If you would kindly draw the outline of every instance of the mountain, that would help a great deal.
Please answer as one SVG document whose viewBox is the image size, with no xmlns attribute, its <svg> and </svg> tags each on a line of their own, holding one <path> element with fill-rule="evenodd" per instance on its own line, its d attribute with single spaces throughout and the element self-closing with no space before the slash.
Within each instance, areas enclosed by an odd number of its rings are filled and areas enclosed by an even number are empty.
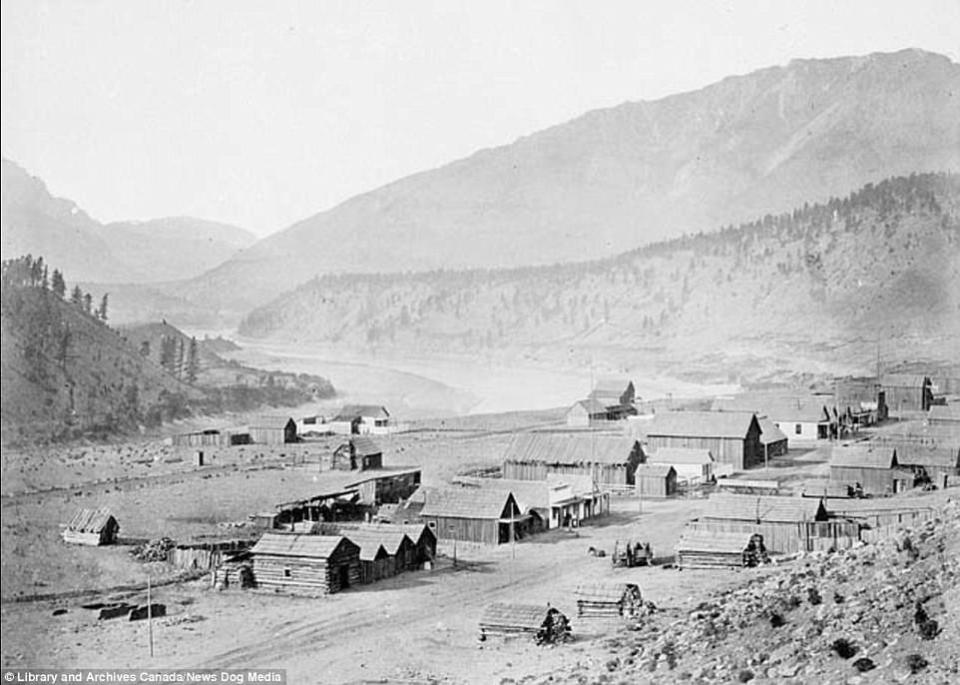
<svg viewBox="0 0 960 685">
<path fill-rule="evenodd" d="M 256 238 L 246 230 L 233 226 L 187 217 L 174 217 L 142 222 L 121 222 L 104 225 L 92 218 L 72 201 L 51 195 L 44 183 L 5 158 L 0 165 L 2 169 L 2 252 L 5 259 L 25 254 L 44 255 L 49 262 L 60 265 L 81 282 L 120 283 L 124 282 L 149 283 L 186 279 L 202 274 L 254 242 Z"/>
<path fill-rule="evenodd" d="M 654 244 L 610 258 L 588 262 L 499 270 L 441 271 L 404 275 L 332 275 L 316 278 L 249 314 L 240 324 L 240 335 L 325 343 L 400 355 L 461 353 L 477 357 L 537 359 L 555 364 L 666 371 L 674 376 L 729 381 L 744 373 L 751 380 L 802 370 L 873 370 L 879 347 L 886 361 L 909 359 L 956 360 L 960 352 L 960 174 L 920 174 L 872 183 L 843 199 L 836 198 L 719 231 Z"/>
<path fill-rule="evenodd" d="M 960 170 L 960 65 L 942 56 L 911 49 L 897 53 L 819 60 L 803 60 L 726 79 L 702 89 L 648 102 L 633 102 L 589 113 L 571 121 L 435 169 L 404 178 L 302 221 L 254 245 L 182 289 L 179 294 L 238 312 L 257 304 L 316 275 L 522 266 L 601 258 L 651 242 L 742 221 L 848 193 L 866 183 L 914 172 Z"/>
<path fill-rule="evenodd" d="M 335 393 L 327 379 L 303 374 L 263 371 L 222 358 L 217 351 L 230 348 L 222 338 L 211 341 L 191 339 L 165 322 L 117 330 L 106 325 L 107 303 L 94 308 L 92 298 L 76 288 L 67 300 L 59 270 L 50 271 L 42 258 L 22 257 L 2 262 L 1 332 L 0 376 L 3 443 L 27 443 L 130 431 L 189 415 L 256 410 L 264 406 L 297 406 Z"/>
</svg>

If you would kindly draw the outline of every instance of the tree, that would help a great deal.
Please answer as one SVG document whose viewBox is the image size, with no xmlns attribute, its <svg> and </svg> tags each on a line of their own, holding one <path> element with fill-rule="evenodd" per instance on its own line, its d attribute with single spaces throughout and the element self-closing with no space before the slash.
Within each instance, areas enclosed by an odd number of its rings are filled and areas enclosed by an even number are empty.
<svg viewBox="0 0 960 685">
<path fill-rule="evenodd" d="M 151 349 L 150 340 L 145 340 L 141 342 L 140 349 L 140 353 L 141 357 L 146 358 L 150 358 Z"/>
<path fill-rule="evenodd" d="M 191 337 L 188 350 L 187 357 L 186 378 L 189 383 L 193 383 L 197 380 L 198 364 L 198 344 L 195 337 Z"/>
<path fill-rule="evenodd" d="M 108 293 L 104 293 L 101 300 L 100 305 L 97 311 L 97 316 L 101 321 L 106 322 L 107 320 Z"/>
<path fill-rule="evenodd" d="M 65 297 L 66 287 L 65 281 L 62 274 L 58 269 L 54 269 L 52 274 L 51 285 L 52 292 L 57 296 L 61 298 Z"/>
<path fill-rule="evenodd" d="M 92 313 L 92 297 L 90 293 L 85 293 L 83 296 L 83 306 L 84 310 L 88 315 Z"/>
<path fill-rule="evenodd" d="M 71 293 L 71 297 L 70 299 L 71 303 L 81 308 L 83 304 L 83 293 L 79 286 L 76 284 Z"/>
</svg>

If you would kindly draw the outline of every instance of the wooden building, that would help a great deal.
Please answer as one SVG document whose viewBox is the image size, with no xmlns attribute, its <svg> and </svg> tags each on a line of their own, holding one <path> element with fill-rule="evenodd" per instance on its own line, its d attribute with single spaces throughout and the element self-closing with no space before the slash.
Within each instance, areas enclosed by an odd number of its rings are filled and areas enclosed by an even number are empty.
<svg viewBox="0 0 960 685">
<path fill-rule="evenodd" d="M 637 465 L 635 472 L 635 493 L 642 498 L 667 498 L 675 495 L 677 491 L 677 473 L 674 467 L 668 464 L 652 464 L 648 463 Z"/>
<path fill-rule="evenodd" d="M 771 458 L 787 455 L 788 451 L 788 437 L 773 420 L 766 416 L 758 416 L 758 420 L 761 430 L 760 441 L 763 448 L 765 461 Z"/>
<path fill-rule="evenodd" d="M 645 460 L 643 450 L 636 439 L 628 436 L 594 433 L 526 433 L 515 436 L 504 455 L 503 474 L 506 479 L 527 480 L 545 480 L 548 474 L 558 474 L 590 477 L 602 488 L 634 486 L 634 468 Z"/>
<path fill-rule="evenodd" d="M 527 532 L 535 532 L 537 526 L 547 529 L 564 526 L 575 527 L 594 518 L 608 514 L 610 493 L 602 490 L 588 477 L 549 473 L 547 479 L 543 481 L 472 477 L 457 477 L 454 482 L 465 487 L 493 490 L 513 494 L 522 513 L 530 517 Z"/>
<path fill-rule="evenodd" d="M 899 465 L 904 469 L 909 469 L 914 473 L 918 484 L 930 482 L 938 488 L 946 488 L 960 476 L 960 446 L 954 447 L 940 447 L 920 445 L 912 443 L 899 443 L 894 445 Z"/>
<path fill-rule="evenodd" d="M 383 451 L 376 442 L 367 436 L 356 436 L 338 447 L 334 452 L 331 466 L 336 469 L 351 470 L 360 470 L 381 469 L 383 465 Z"/>
<path fill-rule="evenodd" d="M 884 374 L 881 379 L 881 386 L 885 394 L 885 401 L 891 414 L 900 417 L 906 412 L 926 412 L 932 404 L 933 396 L 931 379 L 927 376 L 922 374 Z"/>
<path fill-rule="evenodd" d="M 338 592 L 361 582 L 360 547 L 343 536 L 330 536 L 303 534 L 266 533 L 251 550 L 253 572 L 256 584 L 261 587 L 302 590 L 325 594 Z"/>
<path fill-rule="evenodd" d="M 823 501 L 815 498 L 780 496 L 765 496 L 723 494 L 710 497 L 706 509 L 700 517 L 687 525 L 687 530 L 692 532 L 754 534 L 762 534 L 767 550 L 777 553 L 786 553 L 847 548 L 859 541 L 859 526 L 842 521 L 832 521 Z"/>
<path fill-rule="evenodd" d="M 503 603 L 495 603 L 487 606 L 484 610 L 479 623 L 481 642 L 492 636 L 506 637 L 525 636 L 531 639 L 540 639 L 550 627 L 559 624 L 568 629 L 567 619 L 557 609 L 547 605 L 538 605 Z"/>
<path fill-rule="evenodd" d="M 565 418 L 567 426 L 574 427 L 586 427 L 595 426 L 611 420 L 607 407 L 596 399 L 587 399 L 576 402 L 567 412 Z"/>
<path fill-rule="evenodd" d="M 356 488 L 359 495 L 359 503 L 371 506 L 379 506 L 383 504 L 395 504 L 410 497 L 419 487 L 421 483 L 421 468 L 399 468 L 387 469 L 379 468 L 364 473 L 364 475 L 346 484 L 346 488 Z"/>
<path fill-rule="evenodd" d="M 117 521 L 107 508 L 98 509 L 79 509 L 61 533 L 63 540 L 68 543 L 95 546 L 110 545 L 116 542 L 119 531 L 119 525 Z"/>
<path fill-rule="evenodd" d="M 389 411 L 384 406 L 376 405 L 348 404 L 344 406 L 331 421 L 331 428 L 335 433 L 356 434 L 388 434 L 393 428 Z"/>
<path fill-rule="evenodd" d="M 718 463 L 730 464 L 735 470 L 742 470 L 763 464 L 763 447 L 760 441 L 761 429 L 757 417 L 751 412 L 719 411 L 674 411 L 657 414 L 646 428 L 647 445 L 651 452 L 673 447 L 704 449 L 709 450 Z"/>
<path fill-rule="evenodd" d="M 927 417 L 927 421 L 932 424 L 939 424 L 956 427 L 960 432 L 960 404 L 945 404 L 941 405 L 934 405 L 930 407 Z"/>
<path fill-rule="evenodd" d="M 420 519 L 427 524 L 439 540 L 454 540 L 491 545 L 504 544 L 520 538 L 522 530 L 528 525 L 529 517 L 522 513 L 512 493 L 495 490 L 455 488 L 429 488 L 421 487 L 409 500 L 419 502 L 421 506 L 419 514 Z"/>
<path fill-rule="evenodd" d="M 172 443 L 174 446 L 187 447 L 220 446 L 222 443 L 222 438 L 219 429 L 205 429 L 205 430 L 179 434 L 172 436 Z"/>
<path fill-rule="evenodd" d="M 853 485 L 855 490 L 872 495 L 894 494 L 914 487 L 916 478 L 911 470 L 900 468 L 896 448 L 889 445 L 861 444 L 833 447 L 830 462 L 830 479 L 835 482 Z"/>
<path fill-rule="evenodd" d="M 267 444 L 271 445 L 297 442 L 297 427 L 293 418 L 281 416 L 261 416 L 249 423 L 247 429 L 251 442 L 255 444 Z"/>
<path fill-rule="evenodd" d="M 615 582 L 598 582 L 594 583 L 585 583 L 578 586 L 575 593 L 579 618 L 604 617 L 609 618 L 613 617 L 636 618 L 641 613 L 643 606 L 642 596 L 639 588 L 635 583 Z"/>
<path fill-rule="evenodd" d="M 748 532 L 722 532 L 714 530 L 686 529 L 675 546 L 675 563 L 679 570 L 700 569 L 738 569 L 744 567 L 744 553 L 753 534 Z"/>
<path fill-rule="evenodd" d="M 714 477 L 714 465 L 715 461 L 709 449 L 667 447 L 647 453 L 647 464 L 671 465 L 676 473 L 678 481 L 684 481 L 692 485 L 710 482 Z"/>
<path fill-rule="evenodd" d="M 421 523 L 400 523 L 395 526 L 404 532 L 407 537 L 413 542 L 415 550 L 415 560 L 418 568 L 422 568 L 425 564 L 432 564 L 436 557 L 437 541 L 436 535 L 428 525 Z"/>
<path fill-rule="evenodd" d="M 366 584 L 373 583 L 392 576 L 396 574 L 396 559 L 385 549 L 382 536 L 375 532 L 356 529 L 344 529 L 337 535 L 345 538 L 359 547 L 360 570 L 360 582 Z"/>
<path fill-rule="evenodd" d="M 831 414 L 824 397 L 812 394 L 792 393 L 746 393 L 732 398 L 720 398 L 713 402 L 712 409 L 716 411 L 746 411 L 755 413 L 758 417 L 768 417 L 770 421 L 786 435 L 791 447 L 808 447 L 837 436 L 837 421 Z"/>
<path fill-rule="evenodd" d="M 636 398 L 634 383 L 627 378 L 609 377 L 603 377 L 598 380 L 587 399 L 605 407 L 607 412 L 607 417 L 612 420 L 624 419 L 631 415 L 636 414 L 635 404 Z"/>
</svg>

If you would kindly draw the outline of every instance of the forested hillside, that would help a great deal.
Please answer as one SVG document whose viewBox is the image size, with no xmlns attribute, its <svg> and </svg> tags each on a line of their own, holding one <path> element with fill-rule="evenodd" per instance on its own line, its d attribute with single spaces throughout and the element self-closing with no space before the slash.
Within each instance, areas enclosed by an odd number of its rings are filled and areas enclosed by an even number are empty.
<svg viewBox="0 0 960 685">
<path fill-rule="evenodd" d="M 192 414 L 255 409 L 263 405 L 289 406 L 332 395 L 334 390 L 324 378 L 262 371 L 226 361 L 197 341 L 165 323 L 120 332 L 108 326 L 109 297 L 96 300 L 78 286 L 69 289 L 61 271 L 51 271 L 42 258 L 27 256 L 3 262 L 0 307 L 2 326 L 2 411 L 4 443 L 65 439 L 85 435 L 101 436 L 153 425 Z"/>
<path fill-rule="evenodd" d="M 650 245 L 609 259 L 574 264 L 505 270 L 438 271 L 419 274 L 333 275 L 313 280 L 245 317 L 240 334 L 403 350 L 457 351 L 484 354 L 523 353 L 581 364 L 601 359 L 624 367 L 645 359 L 681 357 L 686 370 L 720 355 L 730 363 L 740 355 L 745 366 L 765 357 L 768 370 L 781 364 L 788 368 L 798 355 L 833 349 L 834 356 L 858 363 L 874 359 L 879 345 L 888 353 L 910 344 L 920 354 L 956 356 L 960 317 L 960 175 L 920 174 L 869 184 L 853 194 L 721 230 Z"/>
</svg>

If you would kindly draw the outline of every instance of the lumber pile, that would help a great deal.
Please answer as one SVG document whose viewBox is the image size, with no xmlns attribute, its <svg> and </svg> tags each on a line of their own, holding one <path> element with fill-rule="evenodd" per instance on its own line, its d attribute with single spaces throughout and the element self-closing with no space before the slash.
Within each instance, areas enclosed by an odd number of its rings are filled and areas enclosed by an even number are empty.
<svg viewBox="0 0 960 685">
<path fill-rule="evenodd" d="M 594 583 L 580 585 L 576 590 L 578 617 L 584 618 L 597 617 L 622 617 L 633 618 L 639 615 L 643 608 L 643 603 L 640 589 L 636 584 L 628 583 Z"/>
<path fill-rule="evenodd" d="M 570 638 L 571 630 L 567 617 L 555 608 L 549 606 L 502 603 L 494 603 L 486 607 L 480 621 L 480 641 L 486 640 L 488 636 L 494 635 L 504 637 L 527 636 L 535 640 L 536 644 L 550 644 L 564 642 Z"/>
<path fill-rule="evenodd" d="M 688 530 L 683 534 L 675 549 L 677 568 L 685 569 L 742 568 L 745 564 L 745 553 L 751 543 L 751 533 L 732 533 L 712 531 Z M 750 554 L 758 554 L 758 551 Z"/>
</svg>

